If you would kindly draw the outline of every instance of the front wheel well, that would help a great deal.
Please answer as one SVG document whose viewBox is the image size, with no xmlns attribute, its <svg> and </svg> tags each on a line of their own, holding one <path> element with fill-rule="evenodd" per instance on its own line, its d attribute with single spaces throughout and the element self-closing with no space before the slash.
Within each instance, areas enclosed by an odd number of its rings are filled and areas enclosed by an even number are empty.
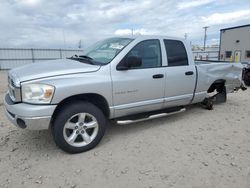
<svg viewBox="0 0 250 188">
<path fill-rule="evenodd" d="M 51 124 L 53 124 L 53 122 L 56 116 L 60 111 L 62 109 L 66 106 L 75 102 L 80 101 L 86 101 L 91 103 L 98 107 L 102 111 L 104 115 L 108 118 L 110 114 L 109 106 L 108 103 L 104 97 L 98 94 L 93 93 L 90 93 L 86 94 L 82 94 L 71 96 L 63 100 L 59 103 L 58 104 L 52 116 Z"/>
<path fill-rule="evenodd" d="M 210 93 L 214 92 L 215 90 L 219 93 L 221 93 L 223 90 L 225 86 L 225 83 L 226 81 L 222 79 L 218 80 L 217 80 L 213 82 L 213 83 L 209 88 L 207 92 Z"/>
</svg>

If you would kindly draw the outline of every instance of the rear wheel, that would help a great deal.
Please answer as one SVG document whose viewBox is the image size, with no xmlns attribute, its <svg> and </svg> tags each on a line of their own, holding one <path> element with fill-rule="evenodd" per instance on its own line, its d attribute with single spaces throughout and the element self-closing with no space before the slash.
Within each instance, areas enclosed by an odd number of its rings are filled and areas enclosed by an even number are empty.
<svg viewBox="0 0 250 188">
<path fill-rule="evenodd" d="M 52 128 L 52 132 L 55 142 L 59 148 L 67 152 L 72 153 L 78 153 L 86 151 L 91 149 L 95 147 L 99 143 L 103 136 L 105 132 L 106 126 L 106 119 L 104 115 L 100 109 L 94 105 L 90 103 L 86 102 L 78 102 L 64 107 L 59 113 L 56 117 Z"/>
</svg>

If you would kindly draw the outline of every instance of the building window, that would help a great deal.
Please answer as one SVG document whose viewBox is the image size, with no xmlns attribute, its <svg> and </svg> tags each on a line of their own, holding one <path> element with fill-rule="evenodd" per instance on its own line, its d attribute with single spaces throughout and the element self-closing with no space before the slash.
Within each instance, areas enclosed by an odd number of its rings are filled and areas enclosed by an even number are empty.
<svg viewBox="0 0 250 188">
<path fill-rule="evenodd" d="M 250 50 L 247 50 L 246 53 L 246 58 L 250 58 Z"/>
<path fill-rule="evenodd" d="M 230 58 L 232 55 L 232 51 L 226 51 L 225 54 L 226 58 Z"/>
</svg>

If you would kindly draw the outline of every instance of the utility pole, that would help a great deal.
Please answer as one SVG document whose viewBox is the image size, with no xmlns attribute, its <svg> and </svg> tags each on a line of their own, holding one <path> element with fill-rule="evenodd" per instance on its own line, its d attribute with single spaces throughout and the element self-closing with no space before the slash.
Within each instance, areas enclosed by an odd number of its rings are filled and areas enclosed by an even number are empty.
<svg viewBox="0 0 250 188">
<path fill-rule="evenodd" d="M 63 32 L 62 35 L 63 33 L 63 38 L 64 48 L 66 48 L 66 45 L 65 32 L 63 28 Z"/>
<path fill-rule="evenodd" d="M 78 46 L 78 48 L 81 48 L 82 46 L 82 40 L 80 40 Z"/>
<path fill-rule="evenodd" d="M 204 50 L 205 52 L 206 44 L 207 34 L 207 30 L 209 27 L 210 26 L 205 26 L 204 28 L 203 26 L 204 32 Z"/>
<path fill-rule="evenodd" d="M 132 37 L 134 34 L 134 29 L 132 27 L 131 31 Z"/>
<path fill-rule="evenodd" d="M 187 34 L 186 32 L 184 35 L 185 40 L 187 40 L 188 35 Z"/>
</svg>

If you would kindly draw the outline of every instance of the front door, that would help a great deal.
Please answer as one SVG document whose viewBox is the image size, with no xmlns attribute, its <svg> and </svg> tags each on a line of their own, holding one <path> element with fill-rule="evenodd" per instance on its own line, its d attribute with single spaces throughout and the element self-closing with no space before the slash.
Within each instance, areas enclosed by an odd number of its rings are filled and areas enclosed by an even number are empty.
<svg viewBox="0 0 250 188">
<path fill-rule="evenodd" d="M 160 41 L 156 39 L 154 40 L 147 40 L 140 42 L 133 48 L 130 51 L 124 58 L 128 58 L 130 56 L 135 56 L 142 59 L 142 65 L 139 67 L 132 67 L 128 70 L 112 70 L 111 74 L 112 78 L 113 86 L 113 101 L 115 113 L 116 117 L 128 115 L 132 114 L 160 109 L 162 108 L 164 100 L 165 80 L 165 69 L 162 65 L 162 59 L 161 52 Z"/>
</svg>

